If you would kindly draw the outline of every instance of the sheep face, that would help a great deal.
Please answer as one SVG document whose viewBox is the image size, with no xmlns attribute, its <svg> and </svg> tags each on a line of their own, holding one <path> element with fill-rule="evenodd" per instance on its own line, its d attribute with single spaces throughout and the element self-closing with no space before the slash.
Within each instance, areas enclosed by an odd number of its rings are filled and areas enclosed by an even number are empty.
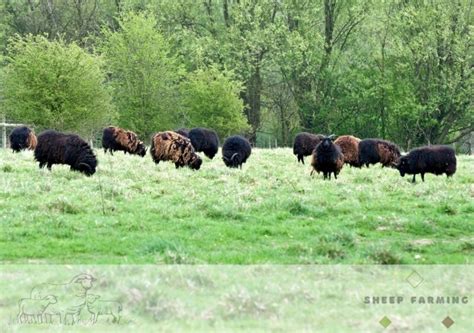
<svg viewBox="0 0 474 333">
<path fill-rule="evenodd" d="M 145 156 L 147 151 L 145 146 L 143 142 L 141 141 L 139 141 L 139 142 L 136 149 L 136 154 L 137 154 L 142 157 L 144 157 Z"/>
<path fill-rule="evenodd" d="M 189 165 L 191 169 L 195 170 L 199 170 L 201 166 L 202 162 L 202 159 L 197 155 L 195 155 L 191 160 Z"/>
<path fill-rule="evenodd" d="M 401 176 L 404 177 L 406 173 L 408 173 L 410 170 L 409 158 L 405 156 L 403 157 L 401 157 L 398 164 L 394 163 L 393 166 L 397 169 L 399 170 Z"/>
<path fill-rule="evenodd" d="M 332 144 L 332 137 L 325 137 L 321 142 L 321 148 L 322 146 L 325 150 L 329 150 L 331 148 Z"/>
<path fill-rule="evenodd" d="M 43 298 L 43 300 L 47 301 L 48 304 L 53 304 L 57 303 L 57 299 L 56 297 L 52 295 L 48 295 Z"/>
<path fill-rule="evenodd" d="M 93 283 L 96 279 L 92 276 L 88 274 L 81 274 L 73 278 L 72 283 L 76 283 L 81 284 L 82 287 L 87 290 L 93 287 Z"/>
<path fill-rule="evenodd" d="M 88 294 L 86 297 L 86 303 L 89 304 L 93 304 L 96 300 L 100 298 L 100 296 L 98 295 Z"/>
</svg>

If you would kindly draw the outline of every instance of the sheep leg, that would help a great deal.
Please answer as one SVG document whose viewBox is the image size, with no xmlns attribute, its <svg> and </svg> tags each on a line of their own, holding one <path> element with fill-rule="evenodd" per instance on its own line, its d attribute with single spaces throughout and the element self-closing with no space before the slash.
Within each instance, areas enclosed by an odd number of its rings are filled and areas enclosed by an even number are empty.
<svg viewBox="0 0 474 333">
<path fill-rule="evenodd" d="M 415 177 L 417 176 L 414 174 L 412 179 L 412 183 L 415 183 L 416 181 Z"/>
<path fill-rule="evenodd" d="M 52 164 L 48 162 L 47 164 L 47 168 L 50 172 L 51 171 L 52 165 Z"/>
<path fill-rule="evenodd" d="M 337 174 L 338 173 L 334 172 L 334 176 L 337 181 Z"/>
<path fill-rule="evenodd" d="M 46 163 L 45 162 L 41 162 L 39 163 L 39 167 L 40 169 L 44 168 L 44 167 Z"/>
<path fill-rule="evenodd" d="M 421 173 L 422 182 L 424 182 L 424 173 Z"/>
</svg>

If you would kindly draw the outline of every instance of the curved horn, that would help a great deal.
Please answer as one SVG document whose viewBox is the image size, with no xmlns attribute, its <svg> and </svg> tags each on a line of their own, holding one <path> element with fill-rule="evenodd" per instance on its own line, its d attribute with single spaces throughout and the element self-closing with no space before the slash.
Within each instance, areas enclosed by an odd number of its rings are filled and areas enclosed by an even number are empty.
<svg viewBox="0 0 474 333">
<path fill-rule="evenodd" d="M 332 134 L 327 137 L 332 140 L 333 139 L 337 136 L 334 134 Z"/>
<path fill-rule="evenodd" d="M 230 159 L 232 162 L 237 155 L 238 157 L 238 153 L 234 153 L 231 157 Z"/>
<path fill-rule="evenodd" d="M 90 172 L 91 170 L 91 169 L 90 165 L 87 164 L 82 162 L 83 163 L 79 163 L 79 166 L 85 166 Z"/>
</svg>

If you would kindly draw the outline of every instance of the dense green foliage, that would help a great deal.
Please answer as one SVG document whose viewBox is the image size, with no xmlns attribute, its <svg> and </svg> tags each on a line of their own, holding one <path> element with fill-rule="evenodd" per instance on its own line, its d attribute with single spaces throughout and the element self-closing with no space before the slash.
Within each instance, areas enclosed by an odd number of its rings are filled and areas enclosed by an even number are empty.
<svg viewBox="0 0 474 333">
<path fill-rule="evenodd" d="M 104 44 L 103 49 L 111 76 L 111 82 L 114 88 L 114 99 L 118 109 L 120 125 L 134 130 L 139 134 L 144 134 L 148 136 L 157 130 L 166 130 L 172 128 L 176 124 L 178 116 L 178 96 L 177 91 L 178 83 L 183 74 L 182 68 L 177 61 L 176 57 L 171 54 L 169 43 L 165 40 L 160 32 L 155 29 L 156 21 L 154 17 L 146 14 L 140 14 L 126 13 L 119 21 L 120 30 L 114 31 L 109 29 L 104 32 Z"/>
<path fill-rule="evenodd" d="M 187 80 L 182 83 L 181 88 L 181 96 L 183 124 L 189 125 L 191 127 L 206 127 L 213 128 L 222 139 L 237 132 L 242 132 L 248 128 L 247 122 L 243 112 L 243 103 L 238 97 L 241 88 L 239 83 L 233 80 L 230 73 L 225 71 L 221 72 L 215 67 L 203 70 L 199 69 L 189 75 Z"/>
<path fill-rule="evenodd" d="M 8 52 L 8 65 L 4 71 L 4 105 L 6 113 L 12 118 L 19 119 L 26 123 L 30 123 L 40 128 L 52 128 L 60 130 L 73 130 L 88 136 L 98 126 L 106 124 L 113 115 L 113 108 L 107 86 L 103 84 L 105 79 L 105 72 L 101 69 L 99 58 L 86 52 L 74 43 L 67 45 L 60 40 L 48 41 L 45 37 L 28 35 L 24 37 L 16 37 L 10 40 Z"/>
<path fill-rule="evenodd" d="M 90 51 L 96 48 L 105 53 L 111 80 L 115 89 L 114 101 L 119 112 L 119 124 L 145 134 L 152 130 L 195 125 L 193 119 L 208 119 L 204 114 L 195 117 L 195 112 L 208 112 L 190 104 L 199 100 L 198 96 L 181 95 L 182 80 L 195 78 L 196 71 L 207 72 L 211 67 L 224 72 L 231 70 L 235 75 L 229 84 L 243 87 L 240 91 L 221 99 L 241 98 L 250 129 L 247 133 L 253 142 L 264 135 L 277 140 L 280 145 L 290 144 L 294 133 L 300 130 L 340 134 L 350 133 L 360 137 L 381 137 L 393 140 L 406 148 L 429 143 L 452 143 L 470 134 L 474 128 L 472 58 L 472 31 L 473 0 L 403 1 L 321 0 L 317 1 L 243 0 L 165 0 L 77 1 L 73 7 L 65 0 L 36 0 L 30 1 L 8 0 L 0 6 L 0 40 L 6 53 L 6 39 L 16 33 L 46 34 L 51 41 L 60 37 L 69 42 L 73 41 Z M 221 113 L 238 117 L 242 111 L 233 106 Z M 195 87 L 186 92 L 200 94 L 202 90 Z M 223 128 L 218 131 L 226 134 L 230 129 Z M 208 96 L 220 93 L 212 90 Z"/>
<path fill-rule="evenodd" d="M 69 166 L 54 166 L 52 172 L 38 169 L 30 151 L 14 154 L 8 150 L 0 150 L 0 257 L 3 261 L 21 263 L 35 261 L 54 263 L 141 263 L 250 264 L 369 263 L 386 264 L 409 263 L 454 264 L 474 263 L 474 209 L 473 205 L 474 157 L 459 156 L 457 173 L 453 177 L 426 175 L 426 182 L 411 183 L 411 177 L 402 178 L 396 170 L 377 166 L 360 169 L 344 167 L 337 180 L 324 181 L 321 174 L 310 178 L 309 167 L 298 164 L 290 148 L 281 149 L 255 149 L 242 170 L 227 169 L 220 158 L 205 159 L 200 170 L 176 169 L 172 163 L 154 164 L 149 155 L 144 158 L 122 154 L 106 155 L 98 151 L 99 165 L 97 173 L 92 177 L 69 171 Z"/>
</svg>

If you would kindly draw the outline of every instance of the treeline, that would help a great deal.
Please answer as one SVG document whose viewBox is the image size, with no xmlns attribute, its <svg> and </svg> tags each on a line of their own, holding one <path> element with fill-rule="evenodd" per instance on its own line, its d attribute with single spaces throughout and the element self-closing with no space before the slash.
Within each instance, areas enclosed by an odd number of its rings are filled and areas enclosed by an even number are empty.
<svg viewBox="0 0 474 333">
<path fill-rule="evenodd" d="M 0 4 L 0 38 L 2 46 L 2 109 L 9 119 L 32 123 L 36 126 L 78 131 L 89 135 L 105 124 L 112 122 L 147 136 L 154 130 L 182 127 L 205 126 L 215 128 L 221 136 L 240 132 L 255 142 L 277 141 L 279 145 L 290 145 L 295 133 L 302 130 L 319 133 L 351 134 L 361 137 L 379 137 L 395 141 L 405 148 L 428 143 L 451 143 L 461 140 L 474 130 L 474 114 L 472 100 L 473 85 L 472 14 L 473 0 L 404 0 L 382 1 L 330 0 L 117 0 L 113 1 L 85 0 L 7 0 Z"/>
</svg>

